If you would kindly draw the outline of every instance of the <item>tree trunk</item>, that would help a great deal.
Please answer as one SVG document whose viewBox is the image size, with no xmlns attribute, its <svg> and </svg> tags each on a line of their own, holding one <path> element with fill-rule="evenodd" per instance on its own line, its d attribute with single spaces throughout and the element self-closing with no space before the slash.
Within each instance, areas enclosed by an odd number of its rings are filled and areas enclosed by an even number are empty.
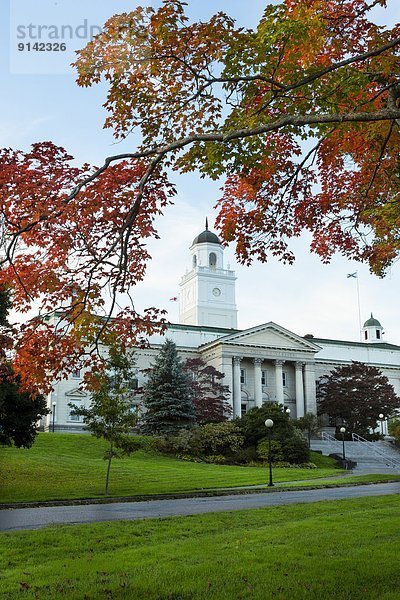
<svg viewBox="0 0 400 600">
<path fill-rule="evenodd" d="M 109 457 L 108 464 L 107 468 L 106 481 L 105 495 L 108 496 L 109 478 L 111 464 L 113 447 L 112 441 L 110 444 Z"/>
</svg>

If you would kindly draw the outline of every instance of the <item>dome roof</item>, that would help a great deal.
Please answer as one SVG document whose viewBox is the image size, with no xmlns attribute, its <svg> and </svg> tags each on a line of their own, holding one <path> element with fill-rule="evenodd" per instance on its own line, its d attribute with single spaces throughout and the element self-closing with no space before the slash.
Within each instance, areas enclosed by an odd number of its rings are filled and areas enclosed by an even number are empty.
<svg viewBox="0 0 400 600">
<path fill-rule="evenodd" d="M 382 327 L 379 321 L 373 317 L 373 315 L 371 312 L 371 317 L 365 322 L 363 327 Z"/>
<path fill-rule="evenodd" d="M 192 246 L 193 245 L 203 243 L 212 243 L 221 245 L 221 242 L 216 234 L 213 233 L 208 230 L 208 219 L 206 219 L 206 227 L 204 231 L 194 238 Z"/>
</svg>

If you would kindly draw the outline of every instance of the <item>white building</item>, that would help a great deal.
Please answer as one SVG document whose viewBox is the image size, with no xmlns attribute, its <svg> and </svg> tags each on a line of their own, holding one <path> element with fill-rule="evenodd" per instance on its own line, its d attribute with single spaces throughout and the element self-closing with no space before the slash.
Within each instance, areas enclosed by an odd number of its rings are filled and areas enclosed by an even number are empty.
<svg viewBox="0 0 400 600">
<path fill-rule="evenodd" d="M 224 268 L 224 250 L 218 237 L 209 230 L 206 221 L 206 229 L 195 238 L 190 248 L 191 256 L 191 270 L 182 277 L 181 284 L 179 324 L 170 324 L 165 337 L 174 340 L 183 359 L 199 357 L 223 373 L 231 394 L 231 402 L 234 416 L 239 416 L 252 407 L 261 406 L 263 402 L 275 401 L 290 408 L 292 417 L 300 417 L 309 412 L 316 413 L 316 382 L 335 367 L 357 361 L 379 367 L 400 396 L 400 346 L 383 342 L 383 327 L 373 316 L 365 322 L 362 332 L 362 342 L 356 342 L 316 338 L 311 335 L 300 336 L 273 322 L 267 322 L 245 330 L 237 330 L 237 311 L 235 299 L 235 272 Z M 82 374 L 78 370 L 68 380 L 56 383 L 53 392 L 49 397 L 49 403 L 52 413 L 47 418 L 46 427 L 60 431 L 77 431 L 83 427 L 78 417 L 72 415 L 67 403 L 88 404 L 91 398 L 80 388 Z M 150 366 L 165 339 L 162 335 L 153 335 L 150 340 L 150 348 L 135 352 L 138 382 L 140 386 L 145 382 L 142 370 Z"/>
</svg>

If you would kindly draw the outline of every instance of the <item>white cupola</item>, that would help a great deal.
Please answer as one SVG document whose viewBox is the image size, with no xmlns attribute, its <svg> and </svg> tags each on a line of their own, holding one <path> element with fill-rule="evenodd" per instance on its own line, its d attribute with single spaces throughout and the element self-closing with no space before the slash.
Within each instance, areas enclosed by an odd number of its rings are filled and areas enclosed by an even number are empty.
<svg viewBox="0 0 400 600">
<path fill-rule="evenodd" d="M 373 315 L 371 312 L 371 316 L 364 324 L 362 330 L 362 338 L 363 342 L 368 343 L 383 343 L 383 335 L 384 333 L 383 328 L 379 321 L 373 317 Z"/>
</svg>

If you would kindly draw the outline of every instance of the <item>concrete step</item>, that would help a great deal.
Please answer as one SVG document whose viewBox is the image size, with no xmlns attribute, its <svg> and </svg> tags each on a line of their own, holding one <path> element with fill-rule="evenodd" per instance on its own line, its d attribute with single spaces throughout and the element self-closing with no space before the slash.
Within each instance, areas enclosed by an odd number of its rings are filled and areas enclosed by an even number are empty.
<svg viewBox="0 0 400 600">
<path fill-rule="evenodd" d="M 360 442 L 345 441 L 345 453 L 347 458 L 357 463 L 357 467 L 353 470 L 355 474 L 378 473 L 400 474 L 400 453 L 396 447 L 392 447 L 388 444 L 384 442 L 375 442 L 373 447 L 366 443 Z M 343 446 L 341 441 L 327 440 L 311 440 L 311 449 L 322 452 L 322 454 L 327 455 L 335 453 L 341 455 Z M 396 463 L 391 462 L 390 459 Z"/>
</svg>

